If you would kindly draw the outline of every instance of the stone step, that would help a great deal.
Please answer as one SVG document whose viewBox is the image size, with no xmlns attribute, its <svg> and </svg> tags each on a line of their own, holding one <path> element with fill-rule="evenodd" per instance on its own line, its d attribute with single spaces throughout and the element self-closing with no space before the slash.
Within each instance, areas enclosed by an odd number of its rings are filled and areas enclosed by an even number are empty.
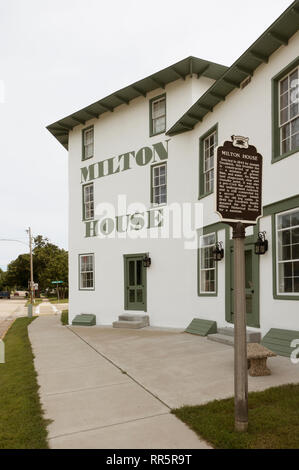
<svg viewBox="0 0 299 470">
<path fill-rule="evenodd" d="M 130 321 L 128 322 L 135 321 L 141 321 L 145 323 L 146 323 L 147 327 L 149 324 L 149 317 L 148 315 L 136 314 L 121 314 L 123 315 L 119 315 L 118 320 L 121 321 Z"/>
<path fill-rule="evenodd" d="M 248 330 L 246 331 L 247 337 L 247 342 L 254 343 L 260 343 L 261 339 L 261 333 L 259 332 L 254 331 L 246 329 Z M 222 328 L 218 328 L 218 334 L 228 336 L 234 337 L 234 328 L 232 327 L 224 327 Z"/>
<path fill-rule="evenodd" d="M 113 328 L 119 328 L 138 329 L 143 328 L 149 325 L 148 324 L 148 323 L 144 321 L 136 320 L 128 320 L 130 321 L 124 320 L 121 320 L 113 322 Z"/>
<path fill-rule="evenodd" d="M 234 346 L 234 337 L 230 335 L 226 335 L 217 333 L 218 334 L 212 334 L 207 336 L 207 339 L 211 341 L 222 343 L 230 346 Z"/>
</svg>

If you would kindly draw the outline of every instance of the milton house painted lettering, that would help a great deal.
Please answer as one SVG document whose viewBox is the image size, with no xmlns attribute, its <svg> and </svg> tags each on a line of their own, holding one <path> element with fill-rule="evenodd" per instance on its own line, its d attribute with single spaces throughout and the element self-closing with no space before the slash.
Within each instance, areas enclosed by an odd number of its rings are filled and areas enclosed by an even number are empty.
<svg viewBox="0 0 299 470">
<path fill-rule="evenodd" d="M 154 144 L 150 147 L 143 147 L 137 151 L 130 151 L 115 157 L 109 158 L 99 162 L 90 165 L 86 167 L 81 168 L 81 183 L 82 183 L 106 176 L 118 173 L 131 169 L 133 165 L 144 166 L 150 163 L 153 163 L 160 160 L 166 160 L 168 157 L 168 143 L 170 139 L 169 139 L 164 142 L 159 142 Z"/>
</svg>

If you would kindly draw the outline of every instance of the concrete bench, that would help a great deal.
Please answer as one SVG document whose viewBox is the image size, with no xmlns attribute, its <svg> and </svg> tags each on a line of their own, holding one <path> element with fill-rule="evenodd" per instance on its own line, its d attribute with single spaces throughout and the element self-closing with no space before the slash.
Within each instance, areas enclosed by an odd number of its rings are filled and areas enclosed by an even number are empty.
<svg viewBox="0 0 299 470">
<path fill-rule="evenodd" d="M 273 357 L 277 355 L 265 347 L 258 343 L 247 343 L 247 354 L 249 374 L 252 376 L 262 376 L 271 375 L 271 372 L 266 363 L 268 357 Z"/>
</svg>

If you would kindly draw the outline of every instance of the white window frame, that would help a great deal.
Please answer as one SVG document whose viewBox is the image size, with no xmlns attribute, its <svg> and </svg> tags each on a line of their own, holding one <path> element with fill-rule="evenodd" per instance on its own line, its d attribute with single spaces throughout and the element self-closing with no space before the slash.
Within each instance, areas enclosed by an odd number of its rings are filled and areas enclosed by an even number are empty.
<svg viewBox="0 0 299 470">
<path fill-rule="evenodd" d="M 152 205 L 155 207 L 159 206 L 163 206 L 167 204 L 167 163 L 163 163 L 151 167 L 152 175 L 151 187 L 152 195 Z M 159 201 L 160 202 L 155 202 L 155 188 L 160 188 Z M 163 203 L 161 200 L 161 188 L 162 188 L 165 187 L 165 200 Z M 165 182 L 164 184 L 160 184 L 160 180 L 161 176 L 165 176 Z M 165 175 L 160 175 L 160 170 L 163 166 L 165 169 Z M 159 175 L 157 176 L 154 175 L 155 171 L 158 167 L 159 169 Z M 159 178 L 159 184 L 157 185 L 153 184 L 155 183 L 155 178 Z"/>
<path fill-rule="evenodd" d="M 80 254 L 79 257 L 79 290 L 94 290 L 95 286 L 95 266 L 94 253 L 88 253 L 84 254 Z M 90 271 L 86 271 L 82 272 L 82 263 L 81 261 L 82 257 L 92 257 L 92 270 Z M 92 273 L 92 286 L 84 287 L 82 285 L 82 279 L 81 275 L 87 273 Z"/>
<path fill-rule="evenodd" d="M 283 264 L 289 261 L 290 262 L 299 262 L 299 259 L 283 260 L 279 261 L 279 240 L 278 233 L 284 231 L 289 230 L 295 228 L 299 228 L 299 225 L 288 227 L 284 229 L 279 229 L 278 226 L 278 217 L 284 215 L 290 214 L 294 212 L 299 212 L 299 207 L 294 209 L 282 212 L 275 214 L 275 226 L 276 248 L 276 261 L 275 259 L 276 267 L 276 294 L 280 296 L 297 296 L 298 298 L 299 292 L 281 292 L 280 290 L 279 267 L 280 264 Z"/>
<path fill-rule="evenodd" d="M 298 108 L 298 113 L 291 118 L 290 115 L 290 109 L 291 103 L 289 95 L 290 93 L 295 93 L 296 95 L 295 89 L 299 86 L 298 82 L 299 78 L 299 64 L 295 67 L 278 81 L 278 91 L 277 89 L 278 97 L 278 114 L 279 136 L 280 152 L 280 156 L 286 153 L 295 151 L 299 147 L 291 148 L 291 137 L 297 133 L 291 135 L 291 129 L 287 139 L 282 139 L 282 132 L 284 127 L 291 124 L 294 121 L 299 118 L 299 105 Z M 281 123 L 281 107 L 280 99 L 282 95 L 281 92 L 281 83 L 288 77 L 288 87 L 287 91 L 282 94 L 288 94 L 288 103 L 286 107 L 282 109 L 287 109 L 288 113 L 288 119 L 283 123 Z M 297 69 L 297 85 L 291 88 L 290 77 Z M 288 139 L 290 141 L 289 145 L 289 149 L 284 153 L 282 146 L 283 141 Z M 294 90 L 293 92 L 290 90 Z"/>
<path fill-rule="evenodd" d="M 152 135 L 157 135 L 162 133 L 166 131 L 166 95 L 163 95 L 151 101 L 151 121 L 152 119 L 151 126 L 151 131 Z M 154 117 L 154 104 L 155 104 L 160 101 L 163 101 L 165 109 L 164 110 L 164 114 Z M 155 126 L 154 125 L 156 119 L 161 119 L 159 118 L 164 118 L 164 127 L 163 129 L 158 131 L 154 130 Z"/>
<path fill-rule="evenodd" d="M 199 273 L 200 277 L 199 282 L 199 290 L 200 294 L 205 295 L 217 294 L 217 267 L 215 259 L 214 261 L 214 267 L 212 268 L 202 268 L 202 250 L 209 248 L 214 247 L 217 241 L 217 239 L 216 232 L 212 232 L 207 234 L 203 235 L 200 236 L 199 250 Z M 213 270 L 214 272 L 214 290 L 212 291 L 203 291 L 202 288 L 202 281 L 203 277 L 202 274 L 207 271 L 211 271 Z M 211 245 L 202 246 L 202 240 L 205 238 L 210 237 L 214 235 L 214 241 Z"/>
<path fill-rule="evenodd" d="M 83 160 L 87 160 L 93 157 L 94 155 L 94 127 L 92 126 L 82 130 L 82 140 L 83 138 L 82 147 L 83 152 L 82 159 Z M 86 134 L 92 132 L 92 142 L 87 144 L 86 143 Z M 88 146 L 92 146 L 92 150 L 91 155 L 87 156 L 86 155 L 87 148 Z"/>
<path fill-rule="evenodd" d="M 94 184 L 92 183 L 87 184 L 83 185 L 82 192 L 83 190 L 82 198 L 83 196 L 83 220 L 92 220 L 94 217 Z M 85 191 L 87 187 L 92 187 L 92 200 L 88 201 L 84 200 L 86 199 Z M 89 211 L 92 215 L 89 217 L 86 215 Z"/>
<path fill-rule="evenodd" d="M 203 139 L 202 147 L 203 151 L 203 176 L 204 194 L 206 194 L 214 191 L 214 184 L 215 170 L 214 172 L 215 164 L 215 150 L 217 146 L 216 137 L 217 139 L 217 131 L 215 130 L 212 132 L 207 136 Z M 212 146 L 210 143 L 210 139 L 212 138 L 213 135 L 214 145 L 214 150 L 213 157 L 214 161 L 213 163 L 213 167 L 210 167 L 207 171 L 206 166 L 206 150 L 210 150 Z M 206 177 L 209 173 L 213 172 L 213 180 L 212 187 L 209 188 L 211 189 L 207 189 L 206 182 Z M 206 142 L 209 141 L 207 149 L 206 148 Z M 210 161 L 211 157 L 209 157 Z M 210 176 L 210 180 L 211 182 L 211 178 Z M 211 184 L 210 182 L 209 185 Z"/>
</svg>

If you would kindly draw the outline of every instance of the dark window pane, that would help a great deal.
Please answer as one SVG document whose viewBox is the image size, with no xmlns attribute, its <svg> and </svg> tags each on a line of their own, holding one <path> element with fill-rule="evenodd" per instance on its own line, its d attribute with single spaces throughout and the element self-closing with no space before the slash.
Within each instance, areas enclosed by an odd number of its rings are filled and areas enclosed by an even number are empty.
<svg viewBox="0 0 299 470">
<path fill-rule="evenodd" d="M 289 245 L 291 243 L 290 240 L 290 231 L 288 230 L 281 232 L 282 241 L 282 245 Z"/>
<path fill-rule="evenodd" d="M 287 260 L 291 259 L 291 249 L 290 245 L 288 246 L 284 246 L 282 250 L 283 256 L 282 258 L 283 260 Z"/>
<path fill-rule="evenodd" d="M 142 262 L 143 261 L 139 260 L 135 263 L 137 263 L 137 280 L 136 284 L 139 285 L 143 284 L 142 283 Z"/>
<path fill-rule="evenodd" d="M 285 92 L 288 88 L 288 77 L 287 77 L 281 81 L 280 84 L 280 92 L 281 94 Z"/>
<path fill-rule="evenodd" d="M 291 218 L 290 215 L 283 215 L 282 218 L 282 222 L 281 227 L 284 228 L 290 227 Z"/>
<path fill-rule="evenodd" d="M 129 285 L 135 285 L 135 262 L 133 261 L 129 261 Z"/>
<path fill-rule="evenodd" d="M 292 263 L 286 263 L 282 266 L 284 266 L 284 274 L 283 272 L 284 277 L 291 277 L 293 274 L 293 270 Z"/>
<path fill-rule="evenodd" d="M 296 244 L 292 246 L 292 259 L 299 259 L 299 244 Z"/>
<path fill-rule="evenodd" d="M 299 133 L 296 134 L 291 137 L 291 150 L 293 150 L 299 147 Z"/>
<path fill-rule="evenodd" d="M 143 302 L 143 293 L 142 289 L 138 289 L 137 292 L 137 302 Z"/>
<path fill-rule="evenodd" d="M 284 278 L 284 292 L 292 292 L 292 278 Z"/>
<path fill-rule="evenodd" d="M 294 278 L 294 292 L 299 292 L 299 277 L 295 277 L 297 278 Z"/>
<path fill-rule="evenodd" d="M 134 303 L 135 301 L 135 291 L 133 290 L 129 290 L 129 302 L 130 302 Z"/>
</svg>

